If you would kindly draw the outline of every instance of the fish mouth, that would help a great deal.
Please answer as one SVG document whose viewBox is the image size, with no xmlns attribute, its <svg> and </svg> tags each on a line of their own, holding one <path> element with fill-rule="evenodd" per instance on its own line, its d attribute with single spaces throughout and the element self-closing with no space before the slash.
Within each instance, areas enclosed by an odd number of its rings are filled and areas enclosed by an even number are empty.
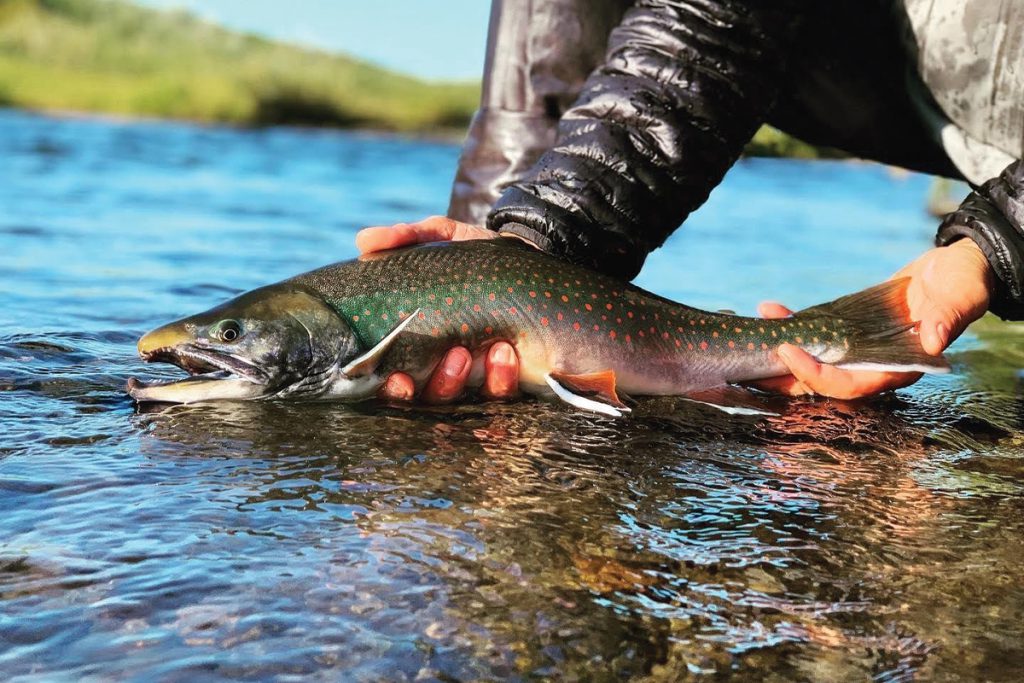
<svg viewBox="0 0 1024 683">
<path fill-rule="evenodd" d="M 188 372 L 190 376 L 186 379 L 146 382 L 130 378 L 125 391 L 137 402 L 189 403 L 212 400 L 251 399 L 262 395 L 269 380 L 267 374 L 250 361 L 234 356 L 199 347 L 193 344 L 183 344 L 139 351 L 144 362 L 172 364 Z"/>
</svg>

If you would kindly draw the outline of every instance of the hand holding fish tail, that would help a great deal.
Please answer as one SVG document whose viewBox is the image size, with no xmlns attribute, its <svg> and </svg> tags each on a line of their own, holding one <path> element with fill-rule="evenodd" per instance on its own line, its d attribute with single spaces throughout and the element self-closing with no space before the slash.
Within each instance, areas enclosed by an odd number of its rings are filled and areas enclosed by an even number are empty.
<svg viewBox="0 0 1024 683">
<path fill-rule="evenodd" d="M 911 277 L 907 290 L 907 302 L 911 318 L 919 322 L 921 346 L 928 353 L 936 357 L 963 332 L 969 324 L 982 316 L 987 309 L 993 285 L 993 274 L 987 260 L 977 245 L 971 240 L 963 239 L 948 246 L 931 249 L 895 274 L 892 278 Z M 914 372 L 886 372 L 866 370 L 847 370 L 821 363 L 805 351 L 793 345 L 785 344 L 779 348 L 779 356 L 792 374 L 753 383 L 759 388 L 789 395 L 815 394 L 842 399 L 854 399 L 904 387 L 917 381 L 922 374 Z M 769 320 L 791 316 L 793 311 L 778 303 L 765 302 L 759 306 L 759 315 Z"/>
</svg>

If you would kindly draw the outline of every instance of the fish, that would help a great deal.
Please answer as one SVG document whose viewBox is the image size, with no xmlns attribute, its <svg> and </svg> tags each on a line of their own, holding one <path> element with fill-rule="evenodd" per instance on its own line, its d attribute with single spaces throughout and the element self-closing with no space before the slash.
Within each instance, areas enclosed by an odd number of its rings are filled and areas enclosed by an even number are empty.
<svg viewBox="0 0 1024 683">
<path fill-rule="evenodd" d="M 728 398 L 730 386 L 789 373 L 776 352 L 782 343 L 795 344 L 822 362 L 842 368 L 931 373 L 948 372 L 946 360 L 924 352 L 906 304 L 907 279 L 896 279 L 780 319 L 761 319 L 695 309 L 506 238 L 425 244 L 373 254 L 327 266 L 243 294 L 202 313 L 167 324 L 142 336 L 137 347 L 142 360 L 175 364 L 191 375 L 179 381 L 147 383 L 132 377 L 126 390 L 136 402 L 194 403 L 203 401 L 280 399 L 358 401 L 373 398 L 392 371 L 406 372 L 420 389 L 448 350 L 458 345 L 468 348 L 475 358 L 470 387 L 482 384 L 483 357 L 494 342 L 509 341 L 519 357 L 519 387 L 523 393 L 555 397 L 580 409 L 617 417 L 630 411 L 627 396 L 675 395 L 739 414 L 763 412 Z"/>
</svg>

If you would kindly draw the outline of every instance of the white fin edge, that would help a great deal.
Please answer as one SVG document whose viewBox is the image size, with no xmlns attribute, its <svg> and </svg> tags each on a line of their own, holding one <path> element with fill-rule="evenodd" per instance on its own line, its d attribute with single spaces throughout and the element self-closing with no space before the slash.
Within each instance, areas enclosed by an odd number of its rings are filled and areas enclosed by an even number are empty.
<svg viewBox="0 0 1024 683">
<path fill-rule="evenodd" d="M 928 374 L 946 374 L 952 371 L 950 368 L 918 364 L 893 364 L 862 362 L 856 362 L 852 363 L 840 363 L 833 365 L 841 369 L 853 371 L 903 372 L 916 372 Z"/>
<path fill-rule="evenodd" d="M 779 416 L 778 413 L 750 408 L 723 405 L 714 403 L 690 398 L 682 397 L 686 401 L 712 407 L 731 415 L 758 416 Z"/>
<path fill-rule="evenodd" d="M 624 408 L 620 409 L 607 404 L 580 396 L 570 391 L 563 386 L 549 374 L 545 374 L 545 380 L 554 393 L 562 400 L 578 408 L 614 417 L 621 417 L 624 412 L 629 412 L 630 408 Z"/>
<path fill-rule="evenodd" d="M 380 358 L 395 339 L 415 318 L 419 313 L 421 309 L 418 308 L 397 325 L 379 342 L 373 347 L 348 363 L 341 369 L 341 373 L 348 377 L 367 375 L 374 371 L 379 362 Z"/>
</svg>

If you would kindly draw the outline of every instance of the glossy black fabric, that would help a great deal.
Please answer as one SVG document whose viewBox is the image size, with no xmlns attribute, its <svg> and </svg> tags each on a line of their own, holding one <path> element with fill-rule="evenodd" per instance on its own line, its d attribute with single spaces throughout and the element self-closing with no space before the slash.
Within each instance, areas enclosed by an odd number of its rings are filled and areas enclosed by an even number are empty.
<svg viewBox="0 0 1024 683">
<path fill-rule="evenodd" d="M 764 120 L 776 94 L 790 42 L 798 29 L 797 3 L 757 3 L 729 1 L 681 2 L 645 0 L 630 8 L 610 37 L 607 58 L 586 82 L 578 100 L 561 118 L 556 145 L 545 153 L 526 177 L 507 188 L 488 219 L 489 227 L 526 236 L 557 255 L 627 278 L 637 275 L 647 253 L 661 244 L 692 210 L 698 207 L 738 157 L 745 144 Z"/>
<path fill-rule="evenodd" d="M 497 230 L 522 236 L 555 255 L 625 278 L 635 277 L 647 256 L 707 198 L 757 128 L 765 121 L 814 143 L 836 147 L 856 155 L 927 172 L 960 177 L 939 142 L 921 119 L 918 98 L 924 87 L 914 76 L 914 53 L 907 51 L 905 18 L 899 4 L 885 0 L 772 0 L 642 0 L 632 4 L 621 0 L 495 0 L 483 105 L 471 128 L 453 193 L 450 216 Z M 987 200 L 991 211 L 970 213 L 975 228 L 992 216 L 1005 218 L 1012 229 L 971 230 L 971 237 L 992 243 L 987 254 L 1024 253 L 1020 217 L 1002 215 L 998 204 Z M 1022 272 L 995 259 L 1008 303 L 998 310 L 1021 311 Z"/>
<path fill-rule="evenodd" d="M 992 266 L 998 283 L 989 310 L 1005 319 L 1024 320 L 1024 226 L 1024 162 L 1018 161 L 1010 165 L 1000 176 L 989 181 L 968 196 L 958 210 L 948 215 L 940 226 L 937 237 L 937 244 L 945 245 L 962 238 L 972 238 L 981 248 Z"/>
</svg>

